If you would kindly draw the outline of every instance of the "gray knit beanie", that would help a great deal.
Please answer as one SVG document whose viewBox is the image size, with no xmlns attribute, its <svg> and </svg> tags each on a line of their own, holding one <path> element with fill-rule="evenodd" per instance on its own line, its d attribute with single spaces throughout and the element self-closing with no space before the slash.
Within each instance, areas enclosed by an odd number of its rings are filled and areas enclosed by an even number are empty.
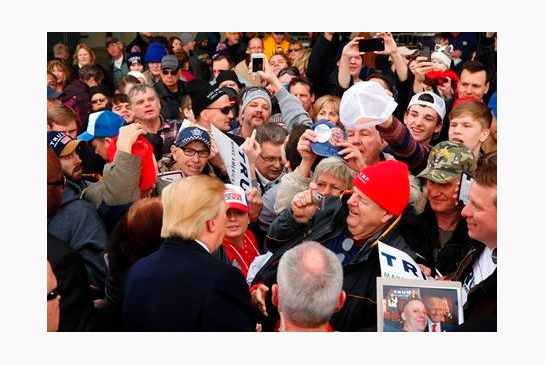
<svg viewBox="0 0 545 365">
<path fill-rule="evenodd" d="M 251 89 L 243 95 L 241 111 L 243 113 L 246 107 L 251 101 L 255 99 L 260 98 L 264 99 L 268 104 L 271 111 L 272 107 L 271 99 L 268 93 L 265 89 L 256 87 L 255 89 Z"/>
</svg>

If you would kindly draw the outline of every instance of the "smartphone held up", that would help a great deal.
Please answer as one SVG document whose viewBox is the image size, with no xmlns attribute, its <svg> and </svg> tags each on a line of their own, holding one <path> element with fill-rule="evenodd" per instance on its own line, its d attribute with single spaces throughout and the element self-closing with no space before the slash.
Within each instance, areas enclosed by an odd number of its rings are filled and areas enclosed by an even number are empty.
<svg viewBox="0 0 545 365">
<path fill-rule="evenodd" d="M 264 63 L 265 55 L 262 53 L 255 53 L 251 55 L 251 61 L 252 67 L 251 71 L 252 73 L 256 73 L 259 71 L 264 71 Z"/>
<path fill-rule="evenodd" d="M 420 43 L 419 46 L 419 50 L 420 56 L 425 57 L 426 57 L 426 61 L 431 61 L 431 48 L 427 46 L 422 46 Z"/>
<path fill-rule="evenodd" d="M 384 39 L 382 38 L 371 38 L 367 39 L 363 39 L 359 40 L 359 51 L 362 52 L 380 51 L 384 51 L 385 50 Z"/>
</svg>

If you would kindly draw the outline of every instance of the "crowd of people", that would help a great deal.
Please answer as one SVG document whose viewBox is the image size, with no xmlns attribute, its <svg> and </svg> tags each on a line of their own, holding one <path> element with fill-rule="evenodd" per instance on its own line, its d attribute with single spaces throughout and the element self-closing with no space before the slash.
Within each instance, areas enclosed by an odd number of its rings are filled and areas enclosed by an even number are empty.
<svg viewBox="0 0 545 365">
<path fill-rule="evenodd" d="M 97 64 L 94 49 L 81 42 L 72 52 L 61 42 L 53 47 L 54 58 L 47 62 L 47 331 L 377 331 L 377 277 L 381 276 L 378 241 L 411 255 L 429 278 L 462 282 L 463 324 L 446 323 L 437 296 L 388 302 L 388 313 L 402 321 L 397 331 L 497 331 L 497 151 L 496 33 L 437 33 L 429 43 L 414 47 L 398 46 L 392 33 L 311 33 L 308 45 L 283 32 L 253 33 L 184 33 L 170 39 L 159 34 L 140 32 L 126 45 L 113 35 L 104 42 L 110 58 L 108 64 Z M 382 39 L 384 49 L 362 53 L 359 42 L 371 38 Z M 225 149 L 244 158 L 243 172 L 233 169 Z M 255 54 L 264 54 L 263 68 L 255 72 L 252 59 Z M 468 175 L 471 179 L 468 196 L 462 183 Z M 249 178 L 243 185 L 236 177 L 244 172 Z"/>
</svg>

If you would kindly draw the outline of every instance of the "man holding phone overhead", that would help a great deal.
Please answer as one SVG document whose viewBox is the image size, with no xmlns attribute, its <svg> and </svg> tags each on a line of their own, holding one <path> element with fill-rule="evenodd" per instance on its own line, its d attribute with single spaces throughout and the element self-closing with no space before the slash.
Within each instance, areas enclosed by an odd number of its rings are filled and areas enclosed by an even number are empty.
<svg viewBox="0 0 545 365">
<path fill-rule="evenodd" d="M 367 39 L 361 39 L 358 41 L 359 51 L 362 52 L 380 51 L 384 51 L 385 50 L 384 39 L 382 38 L 371 38 Z"/>
</svg>

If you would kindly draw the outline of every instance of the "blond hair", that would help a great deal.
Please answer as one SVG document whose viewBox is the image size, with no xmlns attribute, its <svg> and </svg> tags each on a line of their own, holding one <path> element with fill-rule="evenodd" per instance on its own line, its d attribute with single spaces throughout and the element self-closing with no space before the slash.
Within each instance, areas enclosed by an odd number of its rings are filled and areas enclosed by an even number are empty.
<svg viewBox="0 0 545 365">
<path fill-rule="evenodd" d="M 479 101 L 467 100 L 469 101 L 463 101 L 453 107 L 449 115 L 449 120 L 457 118 L 466 116 L 475 120 L 479 122 L 483 129 L 489 129 L 492 121 L 492 114 L 489 107 L 483 103 Z"/>
<path fill-rule="evenodd" d="M 57 105 L 50 107 L 47 111 L 47 123 L 50 128 L 53 128 L 53 124 L 61 125 L 66 127 L 71 123 L 76 121 L 76 112 L 68 106 L 61 104 L 62 105 Z"/>
<path fill-rule="evenodd" d="M 78 60 L 77 55 L 79 51 L 79 50 L 84 49 L 89 53 L 90 57 L 90 64 L 95 64 L 96 60 L 96 56 L 93 50 L 85 43 L 81 43 L 77 45 L 73 55 L 73 63 L 74 65 L 78 65 Z"/>
<path fill-rule="evenodd" d="M 299 70 L 302 75 L 306 75 L 307 68 L 311 50 L 310 48 L 302 48 L 301 50 L 301 54 L 294 60 L 293 61 L 292 66 L 296 67 Z"/>
<path fill-rule="evenodd" d="M 324 95 L 317 99 L 313 105 L 314 113 L 315 116 L 317 116 L 322 108 L 327 104 L 331 104 L 338 114 L 340 110 L 340 104 L 341 100 L 339 97 L 331 95 Z"/>
<path fill-rule="evenodd" d="M 180 180 L 175 181 L 165 188 L 162 193 L 163 213 L 163 223 L 161 231 L 161 237 L 180 237 L 186 239 L 197 239 L 201 233 L 206 221 L 216 218 L 221 211 L 221 205 L 224 204 L 224 195 L 225 187 L 223 183 L 217 179 L 204 175 L 198 175 L 184 178 Z"/>
</svg>

